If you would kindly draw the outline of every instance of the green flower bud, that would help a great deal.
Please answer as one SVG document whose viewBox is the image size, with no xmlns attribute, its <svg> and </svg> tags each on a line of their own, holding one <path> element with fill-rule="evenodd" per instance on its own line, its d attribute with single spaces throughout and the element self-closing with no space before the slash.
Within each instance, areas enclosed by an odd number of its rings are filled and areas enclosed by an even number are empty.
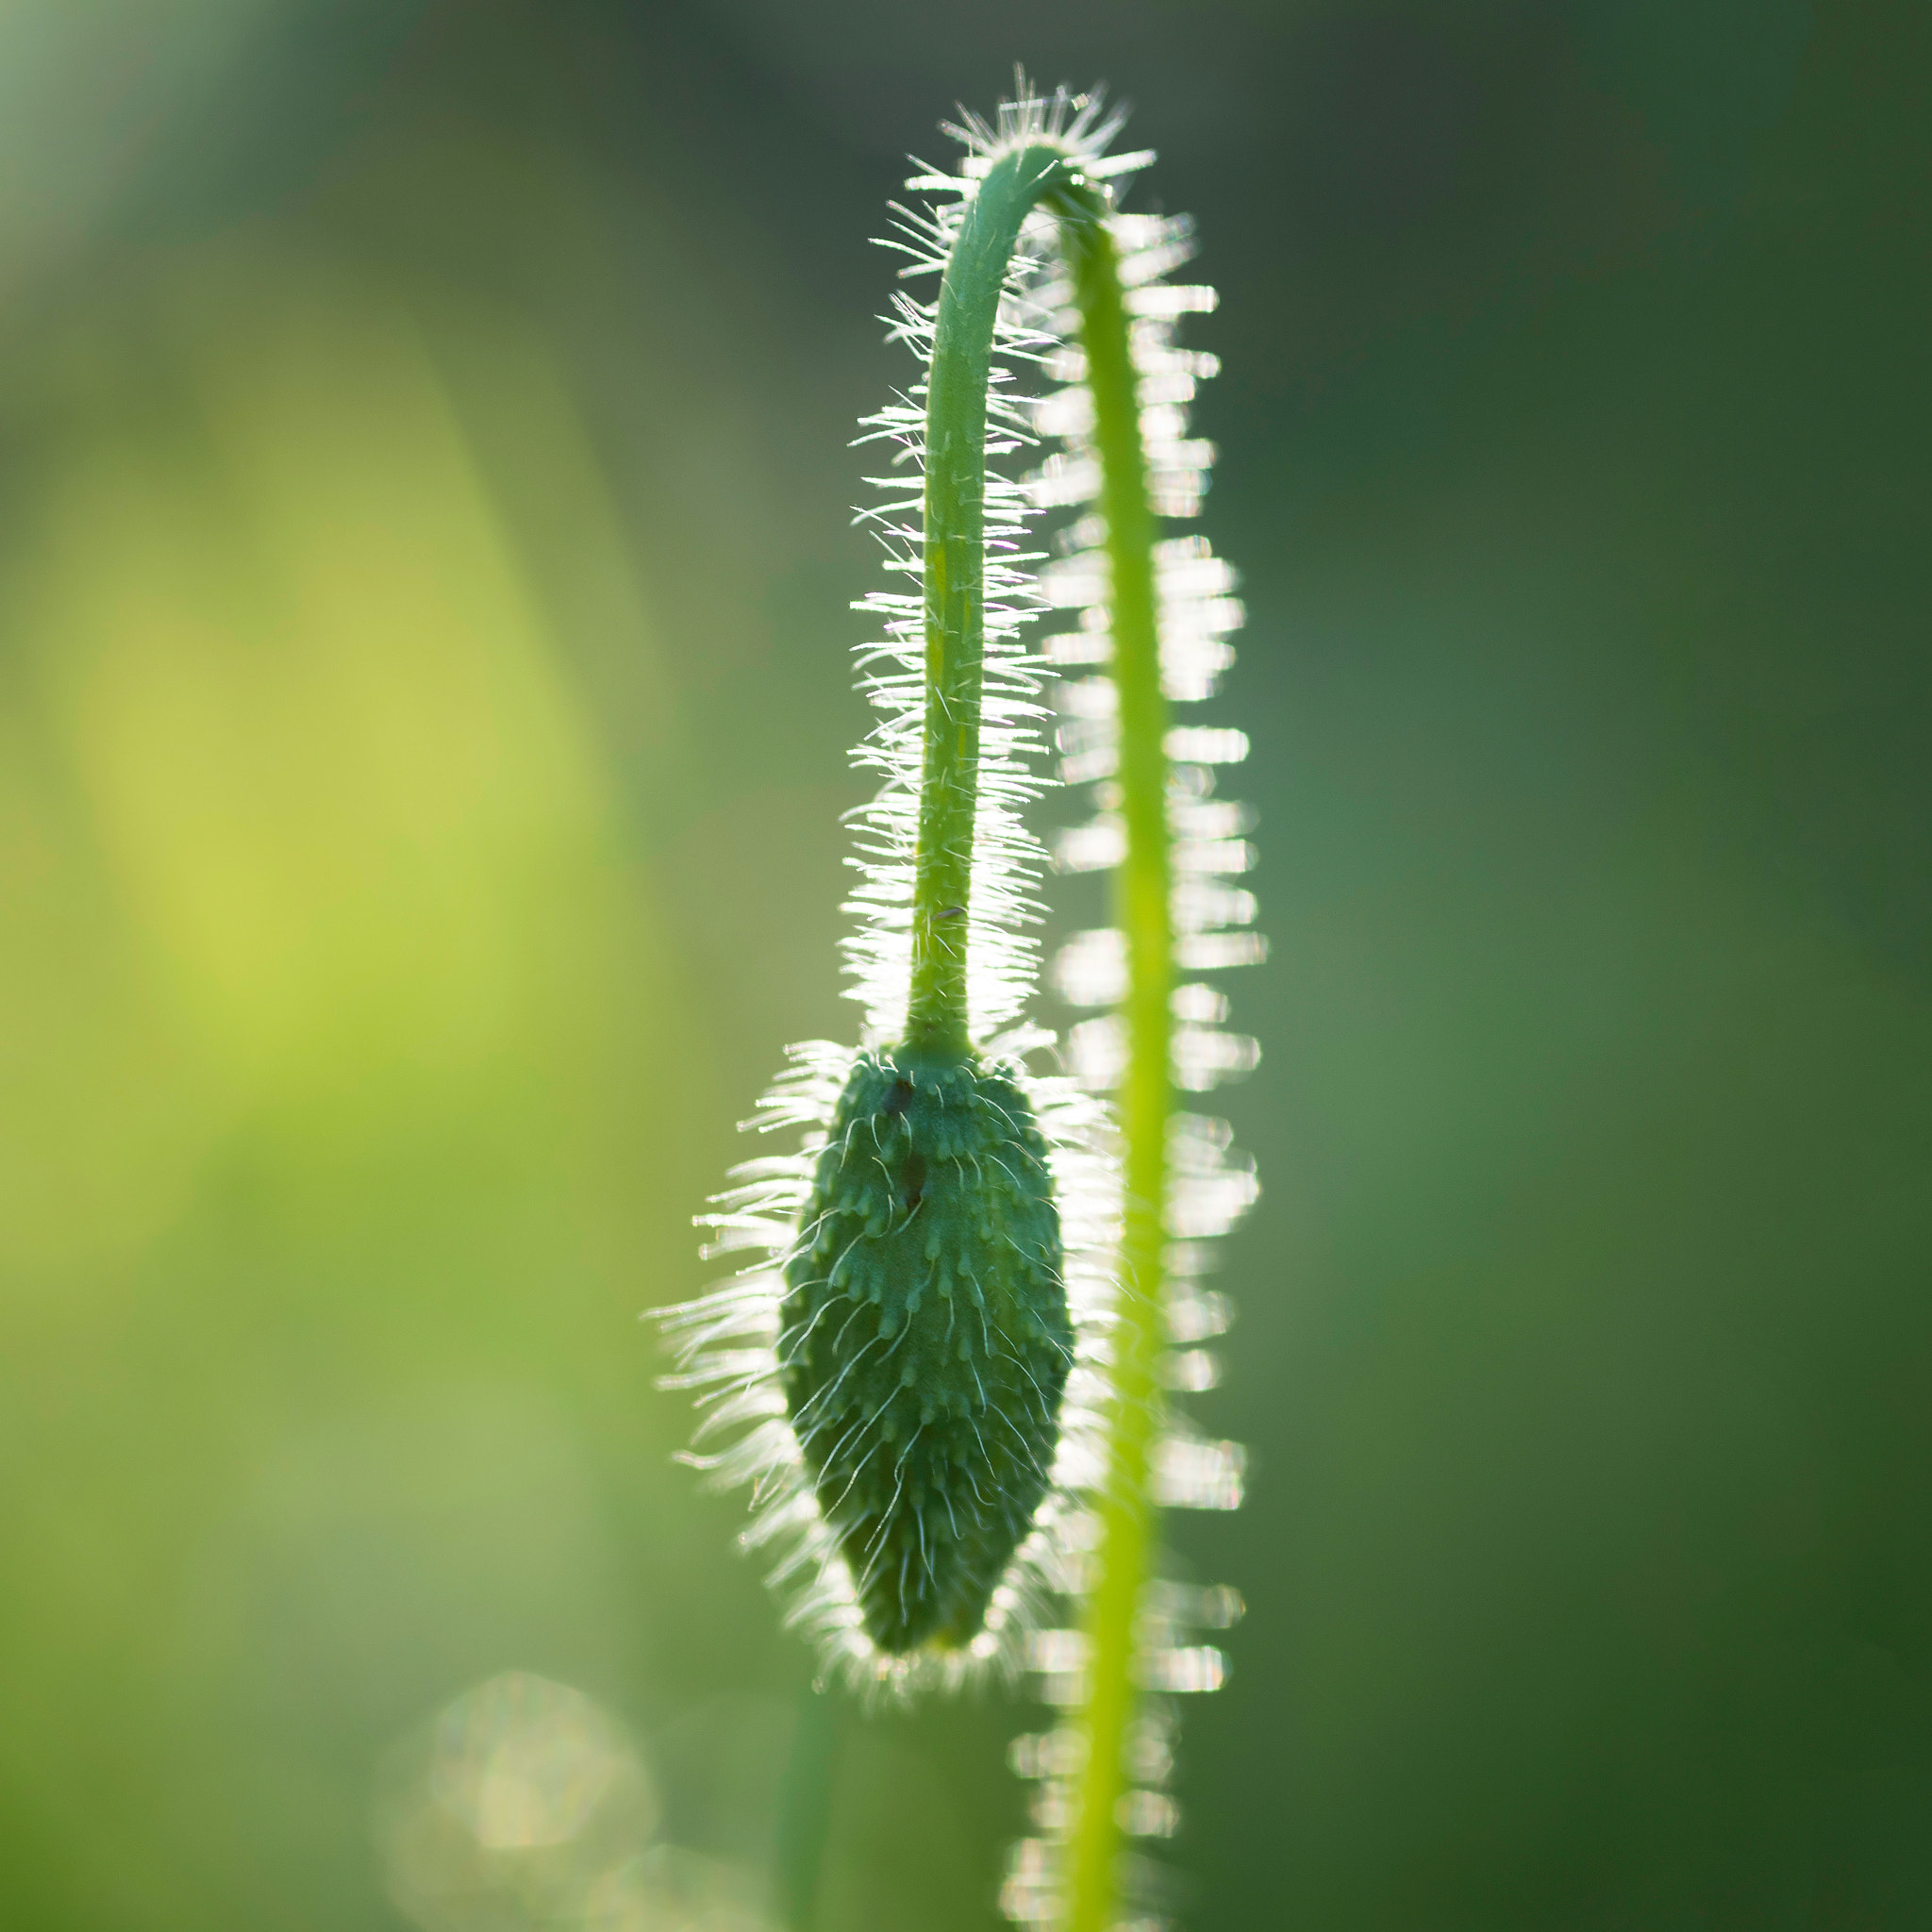
<svg viewBox="0 0 1932 1932">
<path fill-rule="evenodd" d="M 966 1647 L 983 1625 L 991 1598 L 1048 1490 L 1074 1339 L 1061 1270 L 1060 1232 L 1044 1142 L 1028 1102 L 1011 1077 L 971 1057 L 925 1058 L 900 1051 L 859 1058 L 841 1096 L 814 1175 L 797 1242 L 787 1260 L 778 1353 L 785 1401 L 821 1507 L 851 1571 L 868 1636 L 886 1654 Z"/>
</svg>

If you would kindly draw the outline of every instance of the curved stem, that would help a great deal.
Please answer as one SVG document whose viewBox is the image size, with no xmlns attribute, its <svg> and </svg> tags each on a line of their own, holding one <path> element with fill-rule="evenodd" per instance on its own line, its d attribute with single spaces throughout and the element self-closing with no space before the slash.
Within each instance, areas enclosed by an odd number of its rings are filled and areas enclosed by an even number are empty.
<svg viewBox="0 0 1932 1932">
<path fill-rule="evenodd" d="M 963 1052 L 967 1045 L 967 929 L 978 779 L 984 636 L 984 488 L 987 401 L 991 358 L 1002 288 L 1021 225 L 1042 196 L 1077 181 L 1074 165 L 1058 147 L 1031 143 L 999 158 L 967 208 L 944 272 L 928 380 L 924 541 L 926 692 L 912 931 L 912 957 L 906 1044 L 942 1055 Z"/>
<path fill-rule="evenodd" d="M 1108 528 L 1114 677 L 1119 699 L 1120 767 L 1127 853 L 1115 876 L 1115 920 L 1126 940 L 1129 982 L 1124 1011 L 1129 1053 L 1120 1103 L 1124 1144 L 1124 1215 L 1115 1329 L 1110 1476 L 1102 1504 L 1099 1579 L 1087 1606 L 1090 1685 L 1086 1714 L 1088 1748 L 1069 1851 L 1067 1932 L 1106 1932 L 1112 1919 L 1119 1836 L 1115 1811 L 1125 1786 L 1123 1751 L 1134 1709 L 1135 1622 L 1156 1527 L 1148 1476 L 1158 1419 L 1169 1077 L 1171 948 L 1165 752 L 1166 704 L 1161 686 L 1153 559 L 1154 518 L 1149 505 L 1130 342 L 1112 238 L 1099 222 L 1068 225 L 1102 470 L 1101 504 Z"/>
</svg>

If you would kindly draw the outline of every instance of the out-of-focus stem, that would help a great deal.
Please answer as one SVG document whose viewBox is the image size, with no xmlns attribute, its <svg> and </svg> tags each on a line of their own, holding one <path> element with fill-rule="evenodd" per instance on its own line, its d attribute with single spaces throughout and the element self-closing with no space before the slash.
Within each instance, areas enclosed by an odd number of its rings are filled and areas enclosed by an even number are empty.
<svg viewBox="0 0 1932 1932">
<path fill-rule="evenodd" d="M 1090 1693 L 1081 1721 L 1089 1742 L 1065 1870 L 1067 1932 L 1107 1932 L 1114 1917 L 1124 1744 L 1135 1704 L 1135 1623 L 1156 1528 L 1148 1477 L 1158 1417 L 1169 1079 L 1170 933 L 1164 698 L 1161 687 L 1149 505 L 1129 330 L 1105 200 L 1060 148 L 1035 142 L 1000 158 L 980 184 L 948 259 L 937 317 L 927 406 L 924 543 L 926 693 L 907 1047 L 953 1054 L 967 1047 L 966 937 L 977 788 L 984 638 L 984 472 L 988 380 L 1000 291 L 1018 234 L 1031 208 L 1043 201 L 1063 223 L 1093 402 L 1111 579 L 1110 598 L 1126 856 L 1117 875 L 1115 916 L 1128 945 L 1127 1070 L 1120 1105 L 1124 1154 L 1124 1221 L 1115 1329 L 1109 1475 L 1102 1504 L 1099 1579 L 1087 1606 Z"/>
<path fill-rule="evenodd" d="M 1098 1580 L 1087 1605 L 1089 1693 L 1083 1719 L 1088 1746 L 1068 1854 L 1066 1932 L 1107 1932 L 1114 1914 L 1119 1839 L 1116 1810 L 1124 1788 L 1124 1751 L 1135 1704 L 1135 1623 L 1156 1530 L 1149 1465 L 1158 1421 L 1169 1078 L 1171 949 L 1165 755 L 1166 704 L 1161 686 L 1153 558 L 1154 520 L 1148 498 L 1129 333 L 1112 238 L 1102 222 L 1067 225 L 1102 473 L 1101 507 L 1107 523 L 1114 676 L 1119 699 L 1120 766 L 1127 851 L 1115 877 L 1115 921 L 1127 941 L 1128 985 L 1124 1012 L 1128 1052 L 1119 1108 L 1124 1145 L 1124 1214 L 1115 1325 L 1109 1471 L 1102 1500 Z"/>
<path fill-rule="evenodd" d="M 837 1707 L 833 1697 L 821 1687 L 810 1686 L 800 1691 L 791 1753 L 781 1786 L 775 1865 L 786 1932 L 814 1932 L 819 1879 L 828 1835 L 841 1743 Z"/>
</svg>

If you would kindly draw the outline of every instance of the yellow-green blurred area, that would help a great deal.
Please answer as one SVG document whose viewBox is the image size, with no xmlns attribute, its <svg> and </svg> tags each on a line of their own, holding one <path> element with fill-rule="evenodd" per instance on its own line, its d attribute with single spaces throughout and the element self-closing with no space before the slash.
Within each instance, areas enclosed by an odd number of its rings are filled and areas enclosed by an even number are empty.
<svg viewBox="0 0 1932 1932">
<path fill-rule="evenodd" d="M 1224 307 L 1191 334 L 1226 361 L 1201 411 L 1223 454 L 1207 527 L 1244 572 L 1251 624 L 1217 718 L 1250 731 L 1272 963 L 1227 988 L 1265 1058 L 1224 1104 L 1268 1190 L 1224 1270 L 1243 1317 L 1203 1424 L 1255 1448 L 1247 1508 L 1171 1526 L 1176 1567 L 1245 1593 L 1229 1689 L 1186 1713 L 1177 1909 L 1197 1929 L 1903 1932 L 1932 1921 L 1932 838 L 1929 21 L 1921 5 L 1769 0 L 1171 0 L 321 4 L 314 0 L 10 0 L 0 32 L 0 1922 L 79 1932 L 373 1927 L 755 1931 L 777 1924 L 776 1847 L 804 1775 L 830 1807 L 816 1932 L 989 1932 L 1003 1843 L 1024 1827 L 1004 1740 L 1040 1717 L 999 1697 L 914 1718 L 841 1716 L 834 1748 L 793 1751 L 809 1663 L 732 1545 L 742 1509 L 670 1462 L 690 1424 L 637 1314 L 706 1285 L 691 1225 L 787 1041 L 851 1031 L 836 979 L 857 598 L 876 579 L 851 425 L 911 371 L 880 339 L 893 260 L 865 242 L 954 101 L 989 108 L 1019 58 L 1043 79 L 1112 80 L 1162 159 L 1135 204 L 1194 210 Z M 1093 923 L 1067 881 L 1056 924 Z"/>
</svg>

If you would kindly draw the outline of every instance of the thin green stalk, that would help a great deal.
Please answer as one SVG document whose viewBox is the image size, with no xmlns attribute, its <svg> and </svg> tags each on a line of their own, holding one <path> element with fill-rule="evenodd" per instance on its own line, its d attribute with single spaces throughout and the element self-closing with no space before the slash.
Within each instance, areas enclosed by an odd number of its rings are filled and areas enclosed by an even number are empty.
<svg viewBox="0 0 1932 1932">
<path fill-rule="evenodd" d="M 1115 923 L 1126 938 L 1129 983 L 1124 1011 L 1129 1051 L 1120 1104 L 1124 1146 L 1124 1213 L 1115 1321 L 1111 1466 L 1101 1507 L 1100 1576 L 1087 1606 L 1090 1685 L 1085 1724 L 1088 1748 L 1069 1849 L 1067 1932 L 1106 1932 L 1112 1919 L 1119 1833 L 1114 1812 L 1124 1788 L 1124 1747 L 1134 1707 L 1134 1625 L 1155 1532 L 1148 1467 L 1157 1423 L 1169 1084 L 1171 947 L 1165 753 L 1166 706 L 1161 685 L 1152 554 L 1155 523 L 1149 507 L 1133 364 L 1113 241 L 1103 225 L 1084 222 L 1068 229 L 1102 468 L 1101 504 L 1108 528 L 1114 677 L 1119 698 L 1120 768 L 1127 851 L 1115 875 Z"/>
<path fill-rule="evenodd" d="M 1147 1477 L 1156 1425 L 1169 1074 L 1170 928 L 1164 733 L 1152 555 L 1153 536 L 1126 312 L 1103 201 L 1059 149 L 1031 144 L 1001 158 L 981 184 L 945 268 L 929 379 L 924 540 L 927 680 L 908 1045 L 956 1053 L 966 1045 L 966 948 L 984 639 L 983 503 L 987 384 L 1000 290 L 1020 228 L 1031 208 L 1044 200 L 1061 219 L 1074 279 L 1103 475 L 1101 505 L 1108 529 L 1114 673 L 1120 697 L 1121 769 L 1128 852 L 1117 877 L 1117 923 L 1127 937 L 1129 1063 L 1121 1106 L 1124 1148 L 1124 1223 L 1116 1327 L 1110 1477 L 1101 1507 L 1100 1579 L 1087 1606 L 1091 1689 L 1084 1721 L 1089 1745 L 1068 1854 L 1067 1932 L 1106 1932 L 1113 1917 L 1125 1736 L 1134 1711 L 1134 1626 L 1155 1527 Z"/>
<path fill-rule="evenodd" d="M 1001 292 L 1021 225 L 1042 195 L 1075 185 L 1077 174 L 1060 148 L 1030 144 L 1000 158 L 967 208 L 944 272 L 928 379 L 924 539 L 926 688 L 907 1047 L 941 1055 L 958 1055 L 967 1047 L 967 926 L 978 777 L 984 637 L 984 488 L 987 404 L 991 353 Z"/>
</svg>

